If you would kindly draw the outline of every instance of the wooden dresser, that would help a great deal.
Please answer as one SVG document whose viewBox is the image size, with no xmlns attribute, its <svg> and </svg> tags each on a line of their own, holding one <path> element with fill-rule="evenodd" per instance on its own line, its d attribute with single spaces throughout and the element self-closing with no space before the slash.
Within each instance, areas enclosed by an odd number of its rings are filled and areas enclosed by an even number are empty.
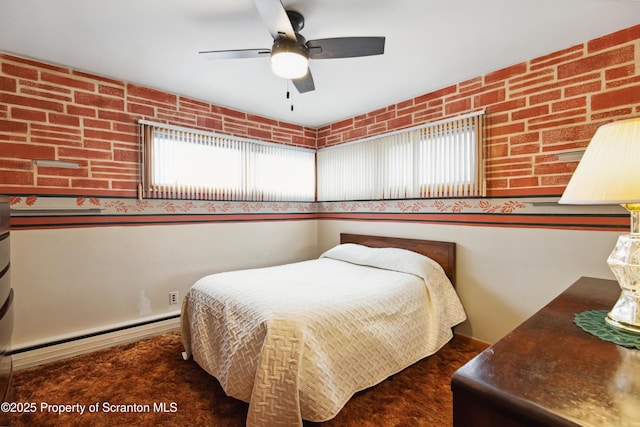
<svg viewBox="0 0 640 427">
<path fill-rule="evenodd" d="M 583 331 L 573 323 L 574 314 L 587 310 L 610 309 L 618 298 L 620 289 L 616 281 L 583 277 L 541 310 L 509 334 L 459 369 L 452 377 L 454 427 L 498 426 L 503 427 L 528 426 L 547 426 L 640 427 L 640 350 L 627 349 L 602 340 Z"/>
<path fill-rule="evenodd" d="M 10 386 L 12 369 L 12 358 L 9 353 L 13 328 L 13 291 L 10 281 L 10 213 L 8 200 L 5 196 L 0 196 L 0 398 L 4 401 L 7 397 Z"/>
</svg>

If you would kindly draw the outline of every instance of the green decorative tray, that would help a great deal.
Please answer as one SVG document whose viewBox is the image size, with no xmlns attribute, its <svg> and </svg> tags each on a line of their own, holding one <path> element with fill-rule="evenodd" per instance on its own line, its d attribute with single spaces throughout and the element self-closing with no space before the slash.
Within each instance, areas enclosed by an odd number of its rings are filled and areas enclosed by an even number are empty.
<svg viewBox="0 0 640 427">
<path fill-rule="evenodd" d="M 592 310 L 575 314 L 574 321 L 581 329 L 603 340 L 628 348 L 634 348 L 640 350 L 640 334 L 626 331 L 611 326 L 604 320 L 609 310 Z"/>
</svg>

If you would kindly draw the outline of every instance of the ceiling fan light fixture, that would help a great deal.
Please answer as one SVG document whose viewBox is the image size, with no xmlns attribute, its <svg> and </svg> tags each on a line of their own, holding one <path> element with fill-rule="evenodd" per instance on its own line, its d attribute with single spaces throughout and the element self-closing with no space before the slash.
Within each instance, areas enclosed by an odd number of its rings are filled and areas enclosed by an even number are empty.
<svg viewBox="0 0 640 427">
<path fill-rule="evenodd" d="M 274 42 L 271 53 L 271 63 L 272 71 L 277 75 L 283 78 L 290 79 L 295 79 L 300 78 L 306 75 L 308 70 L 308 51 L 306 47 L 303 43 L 295 42 L 285 39 L 279 39 Z"/>
</svg>

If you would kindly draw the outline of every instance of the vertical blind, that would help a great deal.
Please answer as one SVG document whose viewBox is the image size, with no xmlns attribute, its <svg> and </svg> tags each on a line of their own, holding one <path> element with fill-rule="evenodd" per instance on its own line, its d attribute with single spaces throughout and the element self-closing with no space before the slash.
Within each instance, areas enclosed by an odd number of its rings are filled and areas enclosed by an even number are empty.
<svg viewBox="0 0 640 427">
<path fill-rule="evenodd" d="M 321 149 L 317 152 L 317 171 L 318 201 L 346 200 L 484 196 L 485 191 L 482 149 L 481 144 L 483 113 L 481 112 L 352 143 Z"/>
<path fill-rule="evenodd" d="M 313 201 L 315 197 L 315 150 L 266 143 L 148 122 L 140 121 L 143 153 L 142 184 L 144 198 L 267 201 Z"/>
</svg>

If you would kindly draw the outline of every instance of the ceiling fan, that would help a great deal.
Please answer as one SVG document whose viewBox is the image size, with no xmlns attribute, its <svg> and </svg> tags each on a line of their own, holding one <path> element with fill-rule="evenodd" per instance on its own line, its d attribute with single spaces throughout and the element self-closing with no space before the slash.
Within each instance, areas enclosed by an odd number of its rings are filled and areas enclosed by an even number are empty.
<svg viewBox="0 0 640 427">
<path fill-rule="evenodd" d="M 314 82 L 308 65 L 309 59 L 323 59 L 346 58 L 376 55 L 384 54 L 385 37 L 344 37 L 307 40 L 299 33 L 304 28 L 304 17 L 298 12 L 285 10 L 280 0 L 255 0 L 256 7 L 273 38 L 274 42 L 271 48 L 205 51 L 198 53 L 209 59 L 232 59 L 270 57 L 273 72 L 280 77 L 291 79 L 298 92 L 303 93 L 315 90 Z"/>
</svg>

